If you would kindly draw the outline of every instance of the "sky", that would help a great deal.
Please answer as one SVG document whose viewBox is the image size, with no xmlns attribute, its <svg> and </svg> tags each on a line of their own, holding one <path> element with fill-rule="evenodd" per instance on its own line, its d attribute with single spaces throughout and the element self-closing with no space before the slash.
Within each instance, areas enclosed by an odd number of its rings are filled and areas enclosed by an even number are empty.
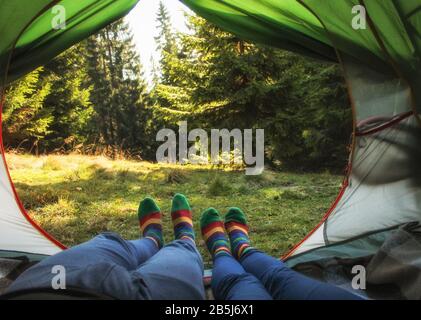
<svg viewBox="0 0 421 320">
<path fill-rule="evenodd" d="M 133 10 L 129 14 L 126 18 L 134 34 L 134 38 L 142 63 L 146 79 L 151 82 L 152 64 L 151 59 L 159 60 L 159 56 L 156 50 L 156 44 L 154 38 L 158 34 L 156 18 L 160 0 L 141 0 Z M 178 0 L 165 0 L 164 2 L 171 17 L 171 19 L 174 30 L 184 32 L 188 30 L 185 24 L 184 12 L 192 12 Z"/>
</svg>

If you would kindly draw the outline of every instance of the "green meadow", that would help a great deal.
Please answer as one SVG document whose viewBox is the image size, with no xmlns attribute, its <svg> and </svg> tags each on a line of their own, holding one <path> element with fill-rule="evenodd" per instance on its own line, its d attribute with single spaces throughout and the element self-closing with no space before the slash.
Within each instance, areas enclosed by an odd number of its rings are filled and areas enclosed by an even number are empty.
<svg viewBox="0 0 421 320">
<path fill-rule="evenodd" d="M 215 207 L 223 215 L 231 205 L 240 207 L 246 212 L 250 225 L 250 234 L 254 245 L 272 255 L 279 257 L 307 234 L 319 221 L 337 195 L 343 176 L 327 173 L 309 173 L 277 172 L 266 169 L 262 175 L 248 176 L 241 170 L 215 168 L 210 166 L 184 165 L 165 165 L 139 161 L 123 160 L 111 160 L 104 157 L 75 155 L 58 155 L 40 156 L 7 154 L 10 172 L 21 200 L 30 215 L 44 228 L 65 245 L 70 246 L 83 242 L 104 231 L 112 231 L 120 233 L 124 238 L 133 239 L 139 237 L 137 210 L 139 202 L 144 196 L 151 196 L 156 199 L 164 214 L 164 232 L 166 242 L 171 241 L 173 236 L 169 211 L 172 197 L 175 193 L 184 193 L 192 204 L 198 246 L 204 257 L 207 266 L 210 266 L 210 259 L 200 235 L 198 224 L 201 212 L 210 206 Z"/>
</svg>

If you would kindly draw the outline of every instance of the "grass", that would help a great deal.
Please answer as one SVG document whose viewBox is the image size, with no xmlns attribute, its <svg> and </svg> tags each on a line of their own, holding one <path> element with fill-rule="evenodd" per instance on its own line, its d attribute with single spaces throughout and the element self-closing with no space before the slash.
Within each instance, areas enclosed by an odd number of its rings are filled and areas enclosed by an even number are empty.
<svg viewBox="0 0 421 320">
<path fill-rule="evenodd" d="M 169 212 L 172 195 L 178 192 L 185 194 L 189 199 L 193 208 L 195 226 L 199 248 L 208 267 L 211 261 L 200 236 L 198 223 L 201 211 L 212 206 L 224 214 L 230 206 L 239 206 L 248 214 L 253 244 L 259 248 L 274 256 L 279 257 L 300 240 L 315 226 L 337 195 L 342 177 L 327 173 L 313 174 L 265 171 L 260 176 L 246 176 L 243 171 L 225 170 L 202 166 L 161 165 L 152 163 L 123 160 L 114 161 L 101 157 L 70 155 L 64 156 L 54 155 L 37 157 L 28 155 L 7 154 L 9 168 L 22 202 L 34 220 L 65 245 L 70 246 L 83 242 L 103 231 L 116 231 L 129 240 L 139 237 L 137 210 L 139 200 L 148 195 L 155 198 L 164 213 L 164 232 L 166 241 L 172 241 L 172 230 Z"/>
</svg>

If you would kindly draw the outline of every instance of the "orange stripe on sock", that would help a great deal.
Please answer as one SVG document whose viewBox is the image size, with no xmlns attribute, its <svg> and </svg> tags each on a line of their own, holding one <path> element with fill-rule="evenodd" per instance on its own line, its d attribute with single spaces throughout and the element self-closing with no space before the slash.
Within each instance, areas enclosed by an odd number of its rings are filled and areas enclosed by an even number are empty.
<svg viewBox="0 0 421 320">
<path fill-rule="evenodd" d="M 239 249 L 238 251 L 238 255 L 240 258 L 244 250 L 248 247 L 250 247 L 250 245 L 248 244 L 242 244 Z"/>
<path fill-rule="evenodd" d="M 203 236 L 205 240 L 205 241 L 211 236 L 215 233 L 218 232 L 222 232 L 223 234 L 224 230 L 222 227 L 216 227 L 214 228 L 205 234 Z"/>
<path fill-rule="evenodd" d="M 235 230 L 238 230 L 244 232 L 247 236 L 248 234 L 248 230 L 246 228 L 242 227 L 241 227 L 238 225 L 230 225 L 232 226 L 227 226 L 227 230 L 229 233 Z"/>
<path fill-rule="evenodd" d="M 174 220 L 173 221 L 174 226 L 175 226 L 180 223 L 182 222 L 186 222 L 190 224 L 192 224 L 192 219 L 188 217 L 180 217 Z"/>
<path fill-rule="evenodd" d="M 145 230 L 147 226 L 149 226 L 151 224 L 161 224 L 161 219 L 151 219 L 147 221 L 144 224 L 140 225 L 141 231 Z"/>
<path fill-rule="evenodd" d="M 192 237 L 188 236 L 183 236 L 179 239 L 182 240 L 189 240 L 195 244 L 195 241 Z"/>
<path fill-rule="evenodd" d="M 231 253 L 229 249 L 226 247 L 223 246 L 218 248 L 214 251 L 214 254 L 218 253 L 220 251 L 225 251 L 229 253 Z"/>
</svg>

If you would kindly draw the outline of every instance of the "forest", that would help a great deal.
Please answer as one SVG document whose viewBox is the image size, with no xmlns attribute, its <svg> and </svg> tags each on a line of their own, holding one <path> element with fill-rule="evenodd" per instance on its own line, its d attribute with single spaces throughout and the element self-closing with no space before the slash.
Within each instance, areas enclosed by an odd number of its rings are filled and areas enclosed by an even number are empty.
<svg viewBox="0 0 421 320">
<path fill-rule="evenodd" d="M 155 154 L 159 144 L 156 140 L 156 133 L 163 128 L 176 128 L 179 121 L 188 121 L 190 127 L 208 130 L 215 128 L 261 128 L 265 130 L 265 164 L 276 170 L 339 171 L 345 166 L 348 155 L 348 147 L 352 126 L 351 110 L 344 81 L 339 65 L 325 63 L 295 54 L 254 43 L 248 43 L 193 14 L 186 16 L 189 32 L 183 33 L 174 31 L 168 11 L 161 1 L 155 22 L 159 32 L 155 40 L 160 59 L 154 65 L 151 84 L 147 81 L 133 39 L 133 32 L 126 21 L 122 19 L 106 27 L 93 36 L 69 49 L 52 61 L 9 86 L 3 112 L 3 135 L 6 148 L 37 155 L 77 153 L 92 155 L 105 155 L 111 159 L 122 158 L 156 161 Z"/>
</svg>

